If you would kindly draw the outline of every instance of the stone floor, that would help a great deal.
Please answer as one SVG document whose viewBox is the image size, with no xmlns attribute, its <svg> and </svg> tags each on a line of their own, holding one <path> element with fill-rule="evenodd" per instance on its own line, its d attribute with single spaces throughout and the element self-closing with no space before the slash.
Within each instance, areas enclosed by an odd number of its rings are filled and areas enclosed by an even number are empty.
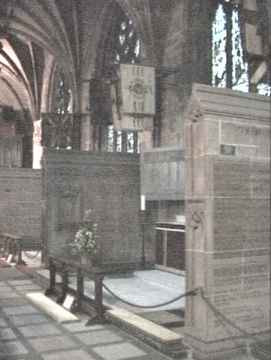
<svg viewBox="0 0 271 360">
<path fill-rule="evenodd" d="M 25 296 L 27 292 L 43 290 L 28 275 L 33 275 L 33 271 L 37 271 L 40 263 L 38 257 L 32 260 L 26 259 L 30 266 L 24 267 L 25 274 L 13 267 L 9 268 L 0 266 L 0 360 L 55 360 L 68 359 L 69 355 L 71 360 L 161 360 L 171 359 L 153 348 L 111 324 L 89 326 L 85 326 L 88 319 L 86 315 L 80 313 L 80 322 L 71 324 L 60 325 L 32 304 Z M 180 292 L 180 286 L 184 288 L 184 278 L 179 275 L 153 271 L 155 272 L 141 272 L 120 278 L 106 278 L 107 285 L 123 297 L 138 303 L 146 303 L 146 298 L 149 304 L 165 301 Z M 175 311 L 185 306 L 183 302 L 176 302 L 175 304 L 162 308 L 159 312 L 147 310 L 141 313 L 145 318 L 161 324 L 167 323 L 169 318 L 171 323 L 178 322 L 180 314 Z M 230 360 L 252 360 L 256 358 L 242 355 Z M 116 306 L 116 302 L 106 293 L 105 300 Z M 148 288 L 151 294 L 142 298 L 141 294 Z M 87 283 L 88 293 L 92 293 L 92 283 Z M 134 290 L 133 294 L 128 296 L 130 288 Z M 159 290 L 159 300 L 157 295 Z"/>
<path fill-rule="evenodd" d="M 154 349 L 116 327 L 110 324 L 89 326 L 85 326 L 87 319 L 85 315 L 81 314 L 79 322 L 62 325 L 56 322 L 28 301 L 25 295 L 27 292 L 43 290 L 34 283 L 32 279 L 13 268 L 2 268 L 0 271 L 0 360 L 63 360 L 61 359 L 87 360 L 165 360 L 169 358 L 161 354 Z"/>
</svg>

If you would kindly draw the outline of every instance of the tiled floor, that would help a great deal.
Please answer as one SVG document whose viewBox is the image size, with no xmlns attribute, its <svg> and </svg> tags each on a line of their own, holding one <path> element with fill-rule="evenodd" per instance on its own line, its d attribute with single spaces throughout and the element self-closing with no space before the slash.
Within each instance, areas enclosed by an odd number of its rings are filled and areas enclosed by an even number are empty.
<svg viewBox="0 0 271 360">
<path fill-rule="evenodd" d="M 36 307 L 24 295 L 29 292 L 43 290 L 26 275 L 14 268 L 0 268 L 0 360 L 165 360 L 170 358 L 160 353 L 153 348 L 116 327 L 110 324 L 102 325 L 85 326 L 87 320 L 87 316 L 81 316 L 80 322 L 65 324 L 60 325 Z M 132 300 L 139 302 L 148 300 L 150 304 L 157 302 L 156 292 L 159 288 L 161 293 L 165 295 L 165 299 L 176 294 L 176 282 L 183 281 L 180 276 L 175 277 L 161 272 L 158 273 L 152 272 L 135 272 L 133 278 L 129 277 L 107 279 L 107 285 L 124 297 L 131 293 L 126 290 L 131 287 L 131 279 L 137 298 Z M 160 312 L 158 322 L 163 323 L 168 321 L 170 312 L 170 321 L 176 322 L 175 310 L 167 308 Z M 148 288 L 152 295 L 141 299 L 137 286 L 144 292 Z M 151 319 L 159 315 L 149 311 L 143 315 Z M 231 360 L 248 360 L 246 354 Z M 91 295 L 91 283 L 87 282 L 87 286 Z M 108 297 L 105 293 L 107 301 L 113 301 Z M 182 283 L 178 290 L 185 285 Z"/>
<path fill-rule="evenodd" d="M 82 319 L 80 322 L 67 324 L 59 324 L 29 302 L 25 296 L 25 292 L 41 290 L 40 288 L 25 276 L 16 278 L 16 269 L 10 269 L 11 280 L 7 274 L 8 270 L 1 269 L 0 278 L 0 360 L 7 360 L 108 360 L 164 360 L 169 358 L 110 324 L 89 326 L 85 326 L 86 319 Z M 4 275 L 5 280 L 1 281 L 1 275 Z"/>
</svg>

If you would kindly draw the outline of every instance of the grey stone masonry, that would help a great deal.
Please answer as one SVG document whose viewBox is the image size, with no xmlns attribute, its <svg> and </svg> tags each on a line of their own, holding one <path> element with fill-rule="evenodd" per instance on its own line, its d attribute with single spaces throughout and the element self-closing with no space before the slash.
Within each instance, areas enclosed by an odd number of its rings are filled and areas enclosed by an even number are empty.
<svg viewBox="0 0 271 360">
<path fill-rule="evenodd" d="M 201 287 L 207 299 L 235 325 L 227 329 L 200 294 L 187 298 L 185 323 L 192 342 L 200 341 L 202 352 L 219 351 L 244 345 L 245 339 L 238 341 L 229 341 L 229 331 L 234 336 L 244 335 L 237 327 L 251 334 L 261 334 L 263 340 L 266 332 L 270 331 L 270 290 L 269 286 L 270 268 L 270 100 L 262 96 L 237 92 L 227 89 L 218 89 L 203 85 L 196 84 L 187 110 L 185 130 L 186 142 L 186 229 L 187 289 Z"/>
<path fill-rule="evenodd" d="M 166 200 L 184 200 L 184 150 L 177 147 L 169 147 L 167 148 L 162 148 L 145 151 L 141 154 L 141 193 L 146 195 L 147 200 L 155 200 L 159 201 Z"/>
<path fill-rule="evenodd" d="M 56 151 L 47 149 L 44 153 L 43 165 L 44 169 L 44 198 L 47 210 L 45 222 L 47 231 L 44 235 L 48 253 L 55 253 L 72 241 L 86 210 L 92 209 L 93 221 L 98 224 L 99 247 L 101 251 L 101 257 L 104 263 L 140 263 L 141 251 L 139 216 L 140 194 L 139 159 L 137 154 L 85 152 L 62 150 Z"/>
<path fill-rule="evenodd" d="M 41 171 L 37 170 L 21 168 L 0 168 L 0 228 L 2 233 L 9 233 L 21 236 L 31 236 L 38 242 L 40 241 L 41 233 L 41 210 L 42 212 L 41 199 L 42 190 L 41 183 Z"/>
</svg>

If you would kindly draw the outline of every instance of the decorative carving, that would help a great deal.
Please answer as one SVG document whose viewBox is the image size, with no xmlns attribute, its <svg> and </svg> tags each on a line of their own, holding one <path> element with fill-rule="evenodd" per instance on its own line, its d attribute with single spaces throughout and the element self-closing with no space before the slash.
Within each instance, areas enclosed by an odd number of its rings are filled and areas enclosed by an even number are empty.
<svg viewBox="0 0 271 360">
<path fill-rule="evenodd" d="M 80 220 L 80 185 L 72 183 L 71 179 L 67 180 L 68 179 L 58 178 L 55 183 L 55 190 L 57 194 L 58 211 L 57 215 L 56 224 L 58 231 L 65 230 L 65 231 L 70 230 L 76 227 Z"/>
<path fill-rule="evenodd" d="M 186 112 L 185 117 L 187 117 L 190 121 L 194 123 L 199 122 L 202 118 L 204 114 L 199 101 L 194 94 L 194 96 L 189 103 Z"/>
<path fill-rule="evenodd" d="M 188 217 L 188 223 L 187 225 L 191 227 L 194 230 L 196 230 L 200 228 L 200 226 L 203 230 L 204 226 L 204 217 L 205 219 L 204 211 L 192 210 Z"/>
<path fill-rule="evenodd" d="M 72 148 L 72 141 L 74 126 L 73 114 L 67 113 L 63 114 L 53 113 L 42 114 L 42 145 L 47 147 L 58 148 Z"/>
</svg>

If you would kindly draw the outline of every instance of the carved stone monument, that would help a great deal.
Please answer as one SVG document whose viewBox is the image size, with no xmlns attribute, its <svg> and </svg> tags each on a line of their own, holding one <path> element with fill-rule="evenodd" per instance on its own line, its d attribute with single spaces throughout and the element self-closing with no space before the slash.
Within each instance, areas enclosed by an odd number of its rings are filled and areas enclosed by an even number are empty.
<svg viewBox="0 0 271 360">
<path fill-rule="evenodd" d="M 139 165 L 139 158 L 138 154 L 84 152 L 69 150 L 61 150 L 45 149 L 43 160 L 43 196 L 45 204 L 44 233 L 47 255 L 55 254 L 72 241 L 82 221 L 86 210 L 92 209 L 93 221 L 98 224 L 97 235 L 101 252 L 100 259 L 103 264 L 112 264 L 137 266 L 141 260 L 141 237 L 139 221 L 140 188 Z"/>
<path fill-rule="evenodd" d="M 226 89 L 221 89 L 195 84 L 186 115 L 185 135 L 186 139 L 186 182 L 185 186 L 186 204 L 186 239 L 187 289 L 202 288 L 196 296 L 187 298 L 186 307 L 185 331 L 187 339 L 197 351 L 197 358 L 210 359 L 216 354 L 235 350 L 239 347 L 245 347 L 247 340 L 252 346 L 270 334 L 270 184 L 270 99 L 262 96 L 242 93 Z"/>
</svg>

